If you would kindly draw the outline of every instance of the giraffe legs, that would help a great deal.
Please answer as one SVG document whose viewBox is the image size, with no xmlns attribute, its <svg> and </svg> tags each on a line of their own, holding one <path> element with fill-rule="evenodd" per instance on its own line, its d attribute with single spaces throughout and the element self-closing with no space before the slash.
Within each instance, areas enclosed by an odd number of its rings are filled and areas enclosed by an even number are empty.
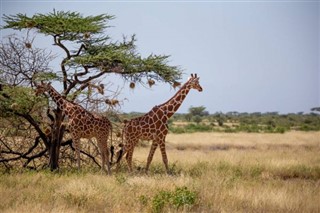
<svg viewBox="0 0 320 213">
<path fill-rule="evenodd" d="M 158 145 L 155 141 L 153 141 L 151 146 L 149 154 L 147 159 L 146 172 L 147 173 L 148 173 L 149 167 L 154 155 L 156 149 Z"/>
<path fill-rule="evenodd" d="M 150 149 L 149 155 L 147 161 L 146 169 L 146 173 L 148 173 L 149 168 L 154 155 L 156 149 L 159 143 L 160 150 L 162 155 L 162 159 L 165 166 L 166 172 L 169 174 L 168 160 L 166 152 L 165 144 L 164 140 L 159 141 L 161 142 L 157 141 L 153 141 L 152 145 Z"/>
<path fill-rule="evenodd" d="M 134 147 L 132 147 L 132 148 L 128 150 L 126 155 L 126 159 L 128 166 L 129 172 L 132 173 L 132 162 Z"/>
<path fill-rule="evenodd" d="M 165 145 L 165 144 L 164 140 L 160 145 L 159 144 L 162 156 L 162 159 L 166 169 L 167 174 L 169 174 L 168 160 L 167 157 Z"/>
<path fill-rule="evenodd" d="M 80 169 L 80 140 L 79 138 L 75 138 L 74 136 L 73 140 L 74 146 L 76 152 L 77 160 L 77 165 L 79 171 Z"/>
<path fill-rule="evenodd" d="M 107 149 L 106 148 L 105 153 L 103 158 L 105 158 L 101 161 L 103 161 L 102 164 L 103 165 L 102 169 L 105 171 L 106 171 L 105 166 L 106 163 L 107 167 L 107 172 L 110 176 L 111 174 L 111 168 L 109 160 L 109 150 Z"/>
<path fill-rule="evenodd" d="M 98 145 L 100 151 L 102 162 L 102 164 L 101 169 L 106 172 L 110 175 L 111 175 L 111 172 L 109 158 L 109 150 L 106 142 L 105 144 L 103 139 L 97 139 Z M 107 169 L 106 171 L 105 165 L 107 165 Z"/>
</svg>

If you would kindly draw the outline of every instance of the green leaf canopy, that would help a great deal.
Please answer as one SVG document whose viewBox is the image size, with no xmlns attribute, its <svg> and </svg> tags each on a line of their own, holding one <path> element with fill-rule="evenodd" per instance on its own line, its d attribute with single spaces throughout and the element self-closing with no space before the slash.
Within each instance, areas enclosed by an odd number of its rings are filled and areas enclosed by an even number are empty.
<svg viewBox="0 0 320 213">
<path fill-rule="evenodd" d="M 103 14 L 95 16 L 83 16 L 77 12 L 54 11 L 47 14 L 36 14 L 31 17 L 23 14 L 11 15 L 12 16 L 5 15 L 3 19 L 6 24 L 3 28 L 10 28 L 18 30 L 28 29 L 26 30 L 35 29 L 45 35 L 53 36 L 55 44 L 62 48 L 66 52 L 67 56 L 63 61 L 62 66 L 68 66 L 78 70 L 80 66 L 85 70 L 75 75 L 75 79 L 82 77 L 90 73 L 90 69 L 95 69 L 102 73 L 97 76 L 101 76 L 104 73 L 115 73 L 119 74 L 123 77 L 132 81 L 139 82 L 144 77 L 153 79 L 164 82 L 173 83 L 181 78 L 182 70 L 177 66 L 172 66 L 168 65 L 169 61 L 167 55 L 158 55 L 152 54 L 144 58 L 136 52 L 135 35 L 128 40 L 124 38 L 122 42 L 112 42 L 107 34 L 105 36 L 105 30 L 110 27 L 107 23 L 115 16 Z M 70 42 L 78 44 L 79 49 L 71 50 L 66 47 Z"/>
</svg>

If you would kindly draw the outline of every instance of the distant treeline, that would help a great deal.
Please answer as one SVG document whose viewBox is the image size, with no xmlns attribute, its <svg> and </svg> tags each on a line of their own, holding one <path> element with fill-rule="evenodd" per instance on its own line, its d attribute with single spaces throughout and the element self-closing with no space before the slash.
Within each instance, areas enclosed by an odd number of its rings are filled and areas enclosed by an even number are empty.
<svg viewBox="0 0 320 213">
<path fill-rule="evenodd" d="M 268 112 L 264 113 L 258 112 L 251 113 L 229 112 L 226 113 L 218 112 L 211 114 L 205 111 L 205 107 L 191 107 L 188 113 L 176 113 L 169 121 L 169 128 L 170 132 L 175 133 L 207 132 L 251 132 L 274 133 L 283 133 L 290 130 L 303 131 L 320 131 L 320 113 L 305 113 L 301 112 L 297 113 L 281 114 L 277 112 Z M 142 115 L 145 113 L 134 112 L 122 114 L 127 119 L 128 119 Z"/>
</svg>

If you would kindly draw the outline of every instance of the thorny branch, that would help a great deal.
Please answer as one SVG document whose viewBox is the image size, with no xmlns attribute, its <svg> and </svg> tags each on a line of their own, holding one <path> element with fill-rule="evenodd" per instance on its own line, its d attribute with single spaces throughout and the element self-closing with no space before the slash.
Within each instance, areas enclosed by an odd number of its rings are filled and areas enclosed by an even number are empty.
<svg viewBox="0 0 320 213">
<path fill-rule="evenodd" d="M 24 138 L 24 142 L 29 141 L 25 146 L 20 146 L 16 145 L 21 141 L 12 141 L 5 137 L 0 137 L 0 163 L 7 167 L 11 167 L 21 163 L 22 167 L 36 169 L 44 167 L 43 162 L 47 162 L 40 159 L 44 158 L 48 158 L 47 152 L 47 148 L 43 148 L 41 145 L 41 139 L 39 136 L 34 139 L 33 145 L 31 142 L 31 138 Z M 82 149 L 80 152 L 90 159 L 95 164 L 99 167 L 101 167 L 97 160 L 97 153 L 91 153 Z M 72 144 L 72 140 L 70 139 L 61 143 L 61 147 L 65 147 L 69 146 L 73 151 L 75 150 Z M 75 162 L 76 160 L 75 154 L 69 155 L 70 161 Z M 29 166 L 31 162 L 33 162 L 34 166 Z M 62 160 L 66 158 L 62 156 Z M 28 148 L 27 144 L 30 146 Z"/>
</svg>

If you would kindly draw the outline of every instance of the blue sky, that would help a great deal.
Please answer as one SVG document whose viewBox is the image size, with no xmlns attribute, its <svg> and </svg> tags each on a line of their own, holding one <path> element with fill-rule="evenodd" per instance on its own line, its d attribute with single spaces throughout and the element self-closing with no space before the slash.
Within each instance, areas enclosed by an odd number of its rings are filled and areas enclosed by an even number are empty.
<svg viewBox="0 0 320 213">
<path fill-rule="evenodd" d="M 191 91 L 178 112 L 186 112 L 190 106 L 205 106 L 209 113 L 234 111 L 243 112 L 264 112 L 277 111 L 281 113 L 298 112 L 302 111 L 309 112 L 310 108 L 320 106 L 320 39 L 320 1 L 199 1 L 195 2 L 169 1 L 48 1 L 5 1 L 1 0 L 1 14 L 24 13 L 28 14 L 53 12 L 53 7 L 57 10 L 76 11 L 84 15 L 96 15 L 105 13 L 117 16 L 110 24 L 114 27 L 106 31 L 116 40 L 121 40 L 123 35 L 129 35 L 136 34 L 138 50 L 144 57 L 152 53 L 170 55 L 170 65 L 179 65 L 184 71 L 182 82 L 185 82 L 191 73 L 198 73 L 203 92 Z M 119 97 L 125 99 L 121 108 L 123 112 L 137 111 L 144 112 L 148 111 L 155 105 L 161 104 L 174 95 L 176 91 L 166 84 L 158 84 L 150 90 L 140 85 L 133 92 L 115 76 L 110 76 L 110 81 L 116 81 L 115 85 L 123 89 Z M 1 32 L 1 37 L 5 36 L 6 32 Z"/>
</svg>

